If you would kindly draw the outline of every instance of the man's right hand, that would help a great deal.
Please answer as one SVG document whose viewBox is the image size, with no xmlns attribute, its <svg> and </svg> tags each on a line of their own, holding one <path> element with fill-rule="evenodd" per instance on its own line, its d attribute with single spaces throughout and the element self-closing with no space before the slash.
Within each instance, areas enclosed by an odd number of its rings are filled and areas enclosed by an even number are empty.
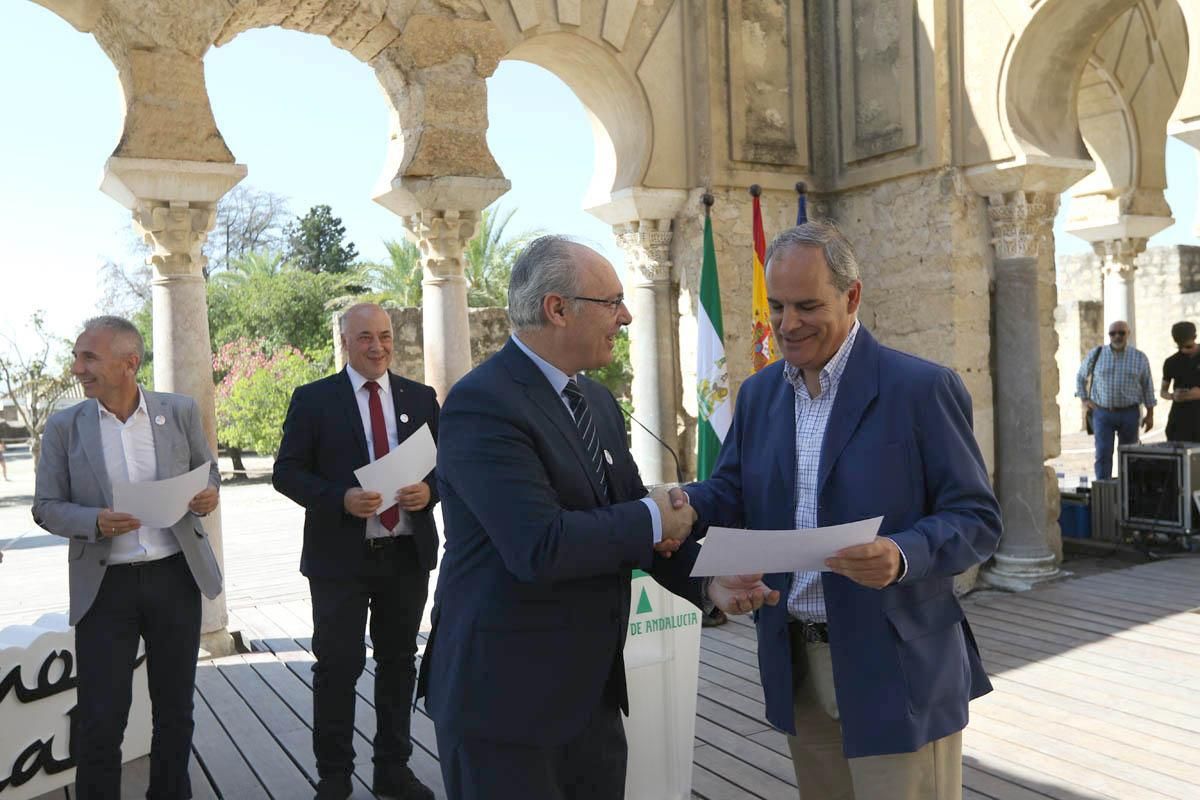
<svg viewBox="0 0 1200 800">
<path fill-rule="evenodd" d="M 347 513 L 360 518 L 367 519 L 374 515 L 381 505 L 382 497 L 378 492 L 369 492 L 357 486 L 346 491 L 343 502 L 344 507 Z"/>
<path fill-rule="evenodd" d="M 671 549 L 677 549 L 677 544 L 685 540 L 692 530 L 697 518 L 695 510 L 686 503 L 677 507 L 672 501 L 672 497 L 665 488 L 659 487 L 652 492 L 651 497 L 658 506 L 662 522 L 662 541 L 659 545 L 668 545 L 668 543 L 677 543 Z"/>
<path fill-rule="evenodd" d="M 746 614 L 758 609 L 765 605 L 776 606 L 780 599 L 780 591 L 769 588 L 762 580 L 763 574 L 716 577 L 708 586 L 708 598 L 726 614 Z"/>
<path fill-rule="evenodd" d="M 106 508 L 100 510 L 97 516 L 97 529 L 102 537 L 110 538 L 136 530 L 142 526 L 139 520 L 128 513 L 116 512 Z"/>
<path fill-rule="evenodd" d="M 1086 410 L 1094 410 L 1097 408 L 1096 404 L 1089 399 L 1083 399 L 1082 404 Z"/>
</svg>

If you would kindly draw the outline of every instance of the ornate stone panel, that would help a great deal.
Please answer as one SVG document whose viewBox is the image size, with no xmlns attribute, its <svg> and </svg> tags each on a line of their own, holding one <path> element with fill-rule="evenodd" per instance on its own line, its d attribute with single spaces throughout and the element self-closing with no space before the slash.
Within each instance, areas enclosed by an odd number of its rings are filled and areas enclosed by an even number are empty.
<svg viewBox="0 0 1200 800">
<path fill-rule="evenodd" d="M 730 158 L 735 161 L 803 167 L 808 165 L 806 63 L 803 3 L 795 0 L 727 0 L 727 31 L 730 138 Z"/>
<path fill-rule="evenodd" d="M 841 100 L 841 136 L 844 162 L 849 164 L 914 147 L 918 142 L 918 73 L 915 55 L 916 35 L 915 0 L 838 0 L 837 11 L 839 38 L 838 72 Z"/>
</svg>

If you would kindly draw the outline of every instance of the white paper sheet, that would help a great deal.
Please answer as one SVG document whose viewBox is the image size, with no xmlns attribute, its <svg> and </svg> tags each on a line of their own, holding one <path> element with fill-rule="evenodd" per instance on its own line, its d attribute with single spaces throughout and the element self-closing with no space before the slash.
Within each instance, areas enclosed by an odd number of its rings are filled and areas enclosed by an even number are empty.
<svg viewBox="0 0 1200 800">
<path fill-rule="evenodd" d="M 376 492 L 382 495 L 383 501 L 377 513 L 381 513 L 392 506 L 396 505 L 395 496 L 398 490 L 421 481 L 436 465 L 436 445 L 426 423 L 404 441 L 381 458 L 355 470 L 355 476 L 364 490 Z"/>
<path fill-rule="evenodd" d="M 870 542 L 875 538 L 883 517 L 876 518 L 816 529 L 777 531 L 748 530 L 714 527 L 709 529 L 692 571 L 691 576 L 713 576 L 808 571 L 827 571 L 824 561 L 840 549 Z"/>
<path fill-rule="evenodd" d="M 195 495 L 207 488 L 211 461 L 200 466 L 185 474 L 162 480 L 139 482 L 113 481 L 113 511 L 131 514 L 147 527 L 156 528 L 167 528 L 179 521 L 188 510 L 188 504 Z"/>
</svg>

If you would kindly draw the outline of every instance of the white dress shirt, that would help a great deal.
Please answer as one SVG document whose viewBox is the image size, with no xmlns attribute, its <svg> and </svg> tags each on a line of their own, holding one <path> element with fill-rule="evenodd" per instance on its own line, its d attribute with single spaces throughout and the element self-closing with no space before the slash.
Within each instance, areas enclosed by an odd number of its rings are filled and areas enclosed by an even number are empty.
<svg viewBox="0 0 1200 800">
<path fill-rule="evenodd" d="M 569 376 L 534 352 L 519 339 L 515 333 L 510 335 L 513 341 L 534 363 L 543 374 L 574 420 L 569 402 L 563 392 L 566 388 L 569 380 L 578 376 Z M 652 536 L 654 544 L 658 544 L 662 538 L 662 525 L 661 516 L 656 503 L 651 498 L 642 498 L 643 503 L 649 511 L 652 523 Z"/>
<path fill-rule="evenodd" d="M 123 481 L 135 482 L 152 481 L 158 478 L 153 433 L 144 395 L 139 388 L 139 405 L 124 423 L 97 400 L 104 463 L 110 482 Z M 181 547 L 169 529 L 143 527 L 111 538 L 112 546 L 108 564 L 120 564 L 161 559 L 179 552 Z"/>
<path fill-rule="evenodd" d="M 369 404 L 371 391 L 364 386 L 368 380 L 347 363 L 346 370 L 352 385 L 359 410 L 368 449 L 369 460 L 376 461 Z M 394 504 L 394 498 L 385 497 L 377 513 L 366 520 L 366 539 L 379 538 L 397 535 L 412 535 L 413 531 L 410 517 L 404 509 L 398 507 L 399 519 L 393 530 L 387 530 L 380 521 L 379 515 Z M 394 403 L 391 394 L 390 373 L 386 373 L 376 381 L 379 387 L 379 396 L 386 428 L 389 452 L 399 444 Z"/>
</svg>

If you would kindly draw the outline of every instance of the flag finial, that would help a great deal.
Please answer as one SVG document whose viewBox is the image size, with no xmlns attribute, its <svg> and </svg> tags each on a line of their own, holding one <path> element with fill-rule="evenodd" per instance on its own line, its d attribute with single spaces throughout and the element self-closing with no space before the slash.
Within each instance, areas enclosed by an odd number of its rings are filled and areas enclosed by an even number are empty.
<svg viewBox="0 0 1200 800">
<path fill-rule="evenodd" d="M 714 196 L 709 192 L 704 192 L 701 197 L 701 201 L 705 208 L 706 217 L 710 212 L 715 200 Z"/>
<path fill-rule="evenodd" d="M 749 192 L 752 197 L 760 197 L 762 190 L 760 184 L 752 184 L 749 188 Z"/>
</svg>

